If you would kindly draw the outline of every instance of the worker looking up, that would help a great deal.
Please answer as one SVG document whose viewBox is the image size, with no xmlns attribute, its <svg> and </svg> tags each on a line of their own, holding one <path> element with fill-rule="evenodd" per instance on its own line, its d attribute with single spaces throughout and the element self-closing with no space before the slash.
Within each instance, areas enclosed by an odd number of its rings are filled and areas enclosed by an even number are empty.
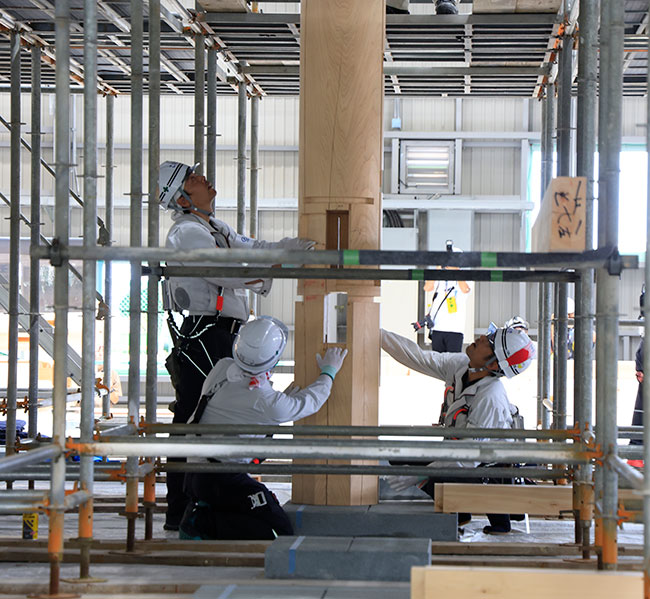
<svg viewBox="0 0 650 599">
<path fill-rule="evenodd" d="M 176 395 L 173 423 L 186 423 L 196 407 L 204 380 L 209 372 L 219 359 L 231 356 L 233 341 L 240 327 L 249 318 L 248 290 L 266 297 L 273 282 L 269 279 L 224 278 L 206 277 L 174 277 L 165 282 L 164 299 L 170 311 L 169 321 L 174 347 L 166 363 Z M 198 165 L 192 166 L 168 160 L 160 166 L 159 182 L 161 207 L 172 210 L 173 224 L 167 235 L 166 247 L 181 250 L 213 248 L 272 249 L 308 250 L 314 246 L 314 241 L 298 238 L 285 238 L 278 242 L 259 241 L 242 236 L 225 223 L 213 217 L 216 191 L 205 177 L 195 172 Z M 183 473 L 167 473 L 167 511 L 165 530 L 177 530 L 187 502 L 182 490 Z M 176 326 L 171 314 L 172 310 L 183 312 L 184 318 L 180 328 Z"/>
<path fill-rule="evenodd" d="M 203 385 L 201 399 L 190 422 L 204 424 L 249 424 L 274 425 L 303 418 L 317 412 L 329 397 L 335 377 L 348 351 L 338 347 L 329 347 L 323 356 L 315 355 L 321 373 L 316 380 L 302 390 L 293 386 L 283 392 L 274 390 L 270 381 L 272 370 L 278 362 L 287 342 L 288 330 L 282 322 L 266 315 L 249 322 L 241 329 L 233 347 L 233 357 L 220 360 L 209 374 Z M 276 536 L 294 534 L 290 522 L 274 495 L 262 484 L 244 473 L 197 473 L 187 472 L 185 482 L 185 489 L 192 498 L 180 525 L 180 538 L 188 539 L 272 539 Z M 228 460 L 248 463 L 253 461 L 253 457 L 240 460 Z M 209 436 L 202 434 L 201 441 L 208 440 Z M 210 461 L 219 461 L 219 456 L 215 455 Z M 207 461 L 195 457 L 194 462 Z"/>
<path fill-rule="evenodd" d="M 524 371 L 535 357 L 535 348 L 528 335 L 519 329 L 499 328 L 486 335 L 482 335 L 466 348 L 466 353 L 440 353 L 421 349 L 415 342 L 382 329 L 381 347 L 400 363 L 421 373 L 444 381 L 446 388 L 439 422 L 441 426 L 461 428 L 521 428 L 517 407 L 510 403 L 500 377 L 510 378 Z M 438 477 L 427 478 L 408 476 L 389 477 L 390 484 L 398 491 L 416 485 L 434 498 L 434 482 L 462 482 Z M 510 516 L 506 514 L 487 514 L 491 524 L 483 529 L 486 534 L 510 533 Z M 470 462 L 434 462 L 429 465 L 475 467 L 478 463 Z M 459 514 L 459 525 L 468 522 L 472 516 L 468 514 Z"/>
</svg>

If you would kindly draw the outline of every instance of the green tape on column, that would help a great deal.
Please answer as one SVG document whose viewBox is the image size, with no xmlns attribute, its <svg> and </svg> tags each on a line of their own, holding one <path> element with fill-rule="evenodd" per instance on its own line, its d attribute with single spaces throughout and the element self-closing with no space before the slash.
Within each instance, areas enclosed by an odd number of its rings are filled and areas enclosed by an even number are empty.
<svg viewBox="0 0 650 599">
<path fill-rule="evenodd" d="M 343 265 L 359 265 L 359 250 L 343 250 Z"/>
<path fill-rule="evenodd" d="M 492 268 L 497 266 L 497 254 L 493 252 L 481 252 L 481 266 L 484 267 Z"/>
<path fill-rule="evenodd" d="M 424 271 L 422 270 L 411 270 L 411 280 L 417 280 L 421 281 L 424 280 Z"/>
<path fill-rule="evenodd" d="M 503 275 L 503 271 L 491 271 L 490 276 L 490 280 L 493 281 L 502 282 L 504 278 Z"/>
</svg>

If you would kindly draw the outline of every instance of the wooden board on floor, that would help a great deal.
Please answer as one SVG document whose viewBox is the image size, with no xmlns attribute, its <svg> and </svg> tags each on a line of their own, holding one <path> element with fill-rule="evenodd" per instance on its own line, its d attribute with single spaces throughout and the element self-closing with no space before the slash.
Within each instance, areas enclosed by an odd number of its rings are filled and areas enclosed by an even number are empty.
<svg viewBox="0 0 650 599">
<path fill-rule="evenodd" d="M 472 513 L 504 513 L 519 514 L 524 513 L 537 516 L 557 516 L 561 513 L 573 510 L 573 491 L 571 485 L 509 485 L 457 483 L 440 483 L 435 485 L 435 511 L 447 513 L 459 512 Z M 633 500 L 638 496 L 633 490 L 621 489 L 619 493 L 619 501 Z"/>
<path fill-rule="evenodd" d="M 472 10 L 473 14 L 483 14 L 490 13 L 494 14 L 529 13 L 557 13 L 561 5 L 562 0 L 474 0 Z"/>
<path fill-rule="evenodd" d="M 246 0 L 200 0 L 199 4 L 205 11 L 214 12 L 236 12 L 241 13 L 250 12 Z"/>
<path fill-rule="evenodd" d="M 524 596 L 528 599 L 573 599 L 577 596 L 589 597 L 590 599 L 641 598 L 643 591 L 643 575 L 639 573 L 576 571 L 546 569 L 429 566 L 411 568 L 411 599 L 442 599 L 447 597 L 457 599 L 519 599 Z"/>
</svg>

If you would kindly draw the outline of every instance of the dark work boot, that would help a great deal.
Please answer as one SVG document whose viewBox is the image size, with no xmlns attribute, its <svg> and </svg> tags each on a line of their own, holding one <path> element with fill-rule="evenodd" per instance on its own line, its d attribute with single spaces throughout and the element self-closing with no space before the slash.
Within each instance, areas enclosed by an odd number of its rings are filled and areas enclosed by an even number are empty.
<svg viewBox="0 0 650 599">
<path fill-rule="evenodd" d="M 436 15 L 457 15 L 458 11 L 457 7 L 456 0 L 436 0 Z"/>
<path fill-rule="evenodd" d="M 458 526 L 463 526 L 467 524 L 471 521 L 472 517 L 473 516 L 469 513 L 458 513 Z"/>
<path fill-rule="evenodd" d="M 484 527 L 483 532 L 486 534 L 506 534 L 511 531 L 510 516 L 507 514 L 487 514 L 490 524 L 489 526 Z"/>
</svg>

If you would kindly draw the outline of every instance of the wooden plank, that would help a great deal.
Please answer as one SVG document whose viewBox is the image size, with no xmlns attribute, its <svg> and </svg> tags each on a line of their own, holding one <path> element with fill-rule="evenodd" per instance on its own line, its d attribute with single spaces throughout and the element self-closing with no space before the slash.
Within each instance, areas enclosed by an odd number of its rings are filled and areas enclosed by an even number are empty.
<svg viewBox="0 0 650 599">
<path fill-rule="evenodd" d="M 250 12 L 248 5 L 246 0 L 200 0 L 199 4 L 205 11 L 214 12 L 234 12 L 241 13 Z"/>
<path fill-rule="evenodd" d="M 517 5 L 517 0 L 473 0 L 472 12 L 475 14 L 502 13 L 514 13 Z"/>
<path fill-rule="evenodd" d="M 573 490 L 571 485 L 504 485 L 460 483 L 440 483 L 435 485 L 435 498 L 434 507 L 435 511 L 447 513 L 459 512 L 474 513 L 525 513 L 538 516 L 557 516 L 561 512 L 571 511 L 573 507 Z M 633 501 L 639 496 L 637 492 L 622 488 L 619 492 L 619 501 L 623 503 Z"/>
<path fill-rule="evenodd" d="M 500 14 L 523 13 L 557 13 L 561 5 L 562 0 L 474 0 L 472 10 L 473 14 Z"/>
<path fill-rule="evenodd" d="M 557 14 L 562 4 L 562 0 L 517 0 L 515 12 L 518 13 L 550 13 Z"/>
<path fill-rule="evenodd" d="M 412 568 L 412 574 L 411 599 L 441 599 L 445 598 L 464 599 L 519 599 L 524 595 L 529 599 L 573 599 L 577 596 L 583 596 L 592 599 L 633 598 L 642 597 L 643 589 L 643 578 L 642 573 L 578 571 L 549 569 L 432 566 Z"/>
<path fill-rule="evenodd" d="M 586 212 L 586 179 L 582 177 L 557 177 L 551 181 L 544 195 L 538 215 L 532 229 L 531 244 L 533 252 L 580 252 L 585 250 L 586 244 L 585 228 Z"/>
</svg>

